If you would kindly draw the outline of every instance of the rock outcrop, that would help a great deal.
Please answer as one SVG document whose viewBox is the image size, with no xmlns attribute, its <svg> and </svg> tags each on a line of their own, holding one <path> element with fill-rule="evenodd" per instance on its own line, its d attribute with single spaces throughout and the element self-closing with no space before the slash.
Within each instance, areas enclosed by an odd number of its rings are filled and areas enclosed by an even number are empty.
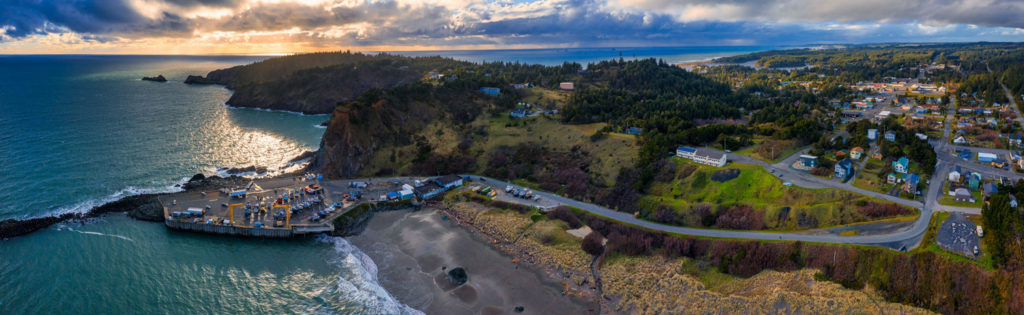
<svg viewBox="0 0 1024 315">
<path fill-rule="evenodd" d="M 218 82 L 214 80 L 206 78 L 202 76 L 193 75 L 189 75 L 184 82 L 184 83 L 189 84 L 198 84 L 202 85 L 213 84 L 218 84 Z"/>
<path fill-rule="evenodd" d="M 160 75 L 159 75 L 155 77 L 144 77 L 140 80 L 148 81 L 161 82 L 167 82 L 167 80 L 164 76 Z"/>
</svg>

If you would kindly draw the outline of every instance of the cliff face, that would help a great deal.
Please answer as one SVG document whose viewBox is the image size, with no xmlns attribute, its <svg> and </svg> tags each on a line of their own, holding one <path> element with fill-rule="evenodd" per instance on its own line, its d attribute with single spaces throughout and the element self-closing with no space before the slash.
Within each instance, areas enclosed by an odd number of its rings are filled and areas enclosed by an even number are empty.
<svg viewBox="0 0 1024 315">
<path fill-rule="evenodd" d="M 334 111 L 323 136 L 320 147 L 311 163 L 312 167 L 326 174 L 341 177 L 355 177 L 368 163 L 375 153 L 385 147 L 411 143 L 411 135 L 437 117 L 439 113 L 436 109 L 416 103 L 408 104 L 410 111 L 399 110 L 397 105 L 387 99 L 378 99 L 367 106 L 362 102 L 354 102 L 345 106 L 339 106 Z"/>
<path fill-rule="evenodd" d="M 324 68 L 302 70 L 282 79 L 259 83 L 250 83 L 234 86 L 234 93 L 226 103 L 232 106 L 294 111 L 310 114 L 325 114 L 333 111 L 337 104 L 352 101 L 362 93 L 372 88 L 387 88 L 402 84 L 416 81 L 423 74 L 418 71 L 389 64 L 377 65 L 359 64 L 355 65 L 341 65 Z M 217 81 L 228 83 L 221 79 Z"/>
</svg>

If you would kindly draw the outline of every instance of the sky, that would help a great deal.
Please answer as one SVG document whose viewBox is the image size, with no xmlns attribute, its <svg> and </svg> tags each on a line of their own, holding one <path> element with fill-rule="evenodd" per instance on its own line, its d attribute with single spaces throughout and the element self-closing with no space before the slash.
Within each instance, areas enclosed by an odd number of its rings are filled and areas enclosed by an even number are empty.
<svg viewBox="0 0 1024 315">
<path fill-rule="evenodd" d="M 600 47 L 801 45 L 903 42 L 1024 41 L 1024 1 L 976 0 L 567 0 L 147 0 L 0 0 L 0 54 L 277 54 L 335 50 L 380 51 Z"/>
</svg>

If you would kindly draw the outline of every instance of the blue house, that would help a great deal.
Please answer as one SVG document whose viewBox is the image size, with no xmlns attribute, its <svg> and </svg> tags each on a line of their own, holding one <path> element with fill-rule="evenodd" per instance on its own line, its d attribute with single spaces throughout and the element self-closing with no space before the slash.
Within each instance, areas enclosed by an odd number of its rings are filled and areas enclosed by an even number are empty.
<svg viewBox="0 0 1024 315">
<path fill-rule="evenodd" d="M 628 127 L 627 129 L 627 133 L 631 135 L 641 135 L 643 130 L 643 128 L 637 127 Z"/>
<path fill-rule="evenodd" d="M 894 142 L 896 141 L 896 133 L 892 131 L 887 131 L 886 133 L 885 131 L 884 137 L 887 141 Z"/>
<path fill-rule="evenodd" d="M 972 155 L 970 150 L 969 150 L 963 149 L 965 150 L 959 150 L 957 154 L 958 157 L 962 159 L 970 159 L 971 155 Z"/>
<path fill-rule="evenodd" d="M 987 197 L 998 193 L 998 191 L 997 187 L 994 183 L 988 182 L 986 183 L 985 183 L 983 187 L 984 195 Z"/>
<path fill-rule="evenodd" d="M 976 172 L 971 172 L 969 178 L 968 182 L 971 189 L 978 189 L 980 186 L 981 181 L 982 177 L 980 173 Z"/>
<path fill-rule="evenodd" d="M 802 166 L 809 168 L 816 168 L 818 165 L 818 157 L 813 155 L 800 155 L 800 159 Z"/>
<path fill-rule="evenodd" d="M 896 161 L 893 162 L 892 165 L 895 172 L 904 174 L 908 173 L 909 165 L 909 161 L 906 157 L 902 157 Z"/>
<path fill-rule="evenodd" d="M 524 118 L 526 115 L 526 110 L 523 108 L 515 108 L 510 114 L 511 117 L 514 118 Z"/>
<path fill-rule="evenodd" d="M 486 93 L 484 94 L 493 95 L 498 95 L 500 92 L 500 88 L 494 87 L 484 87 L 480 88 L 480 91 Z"/>
<path fill-rule="evenodd" d="M 852 159 L 847 158 L 835 164 L 834 175 L 835 177 L 843 179 L 847 179 L 852 173 Z"/>
<path fill-rule="evenodd" d="M 867 134 L 868 139 L 871 141 L 873 141 L 877 139 L 878 134 L 878 130 L 876 129 L 868 129 Z"/>
<path fill-rule="evenodd" d="M 916 174 L 906 174 L 904 177 L 904 185 L 903 190 L 910 193 L 915 193 L 917 189 L 918 185 L 920 181 L 920 176 Z"/>
</svg>

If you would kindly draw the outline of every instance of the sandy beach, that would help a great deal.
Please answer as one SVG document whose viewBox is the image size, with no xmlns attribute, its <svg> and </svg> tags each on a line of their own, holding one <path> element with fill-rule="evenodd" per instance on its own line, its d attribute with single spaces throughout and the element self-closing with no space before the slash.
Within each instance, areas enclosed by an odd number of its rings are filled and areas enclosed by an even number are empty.
<svg viewBox="0 0 1024 315">
<path fill-rule="evenodd" d="M 436 210 L 426 208 L 419 211 L 398 211 L 377 213 L 364 233 L 347 239 L 374 260 L 379 270 L 379 283 L 401 302 L 430 314 L 515 314 L 517 305 L 523 307 L 523 314 L 572 314 L 593 313 L 594 305 L 563 295 L 555 283 L 544 281 L 540 273 L 531 268 L 513 263 L 512 259 L 477 239 L 468 231 L 450 220 L 443 219 Z M 463 267 L 467 272 L 469 280 L 466 284 L 453 289 L 444 276 L 447 271 L 456 267 Z"/>
</svg>

